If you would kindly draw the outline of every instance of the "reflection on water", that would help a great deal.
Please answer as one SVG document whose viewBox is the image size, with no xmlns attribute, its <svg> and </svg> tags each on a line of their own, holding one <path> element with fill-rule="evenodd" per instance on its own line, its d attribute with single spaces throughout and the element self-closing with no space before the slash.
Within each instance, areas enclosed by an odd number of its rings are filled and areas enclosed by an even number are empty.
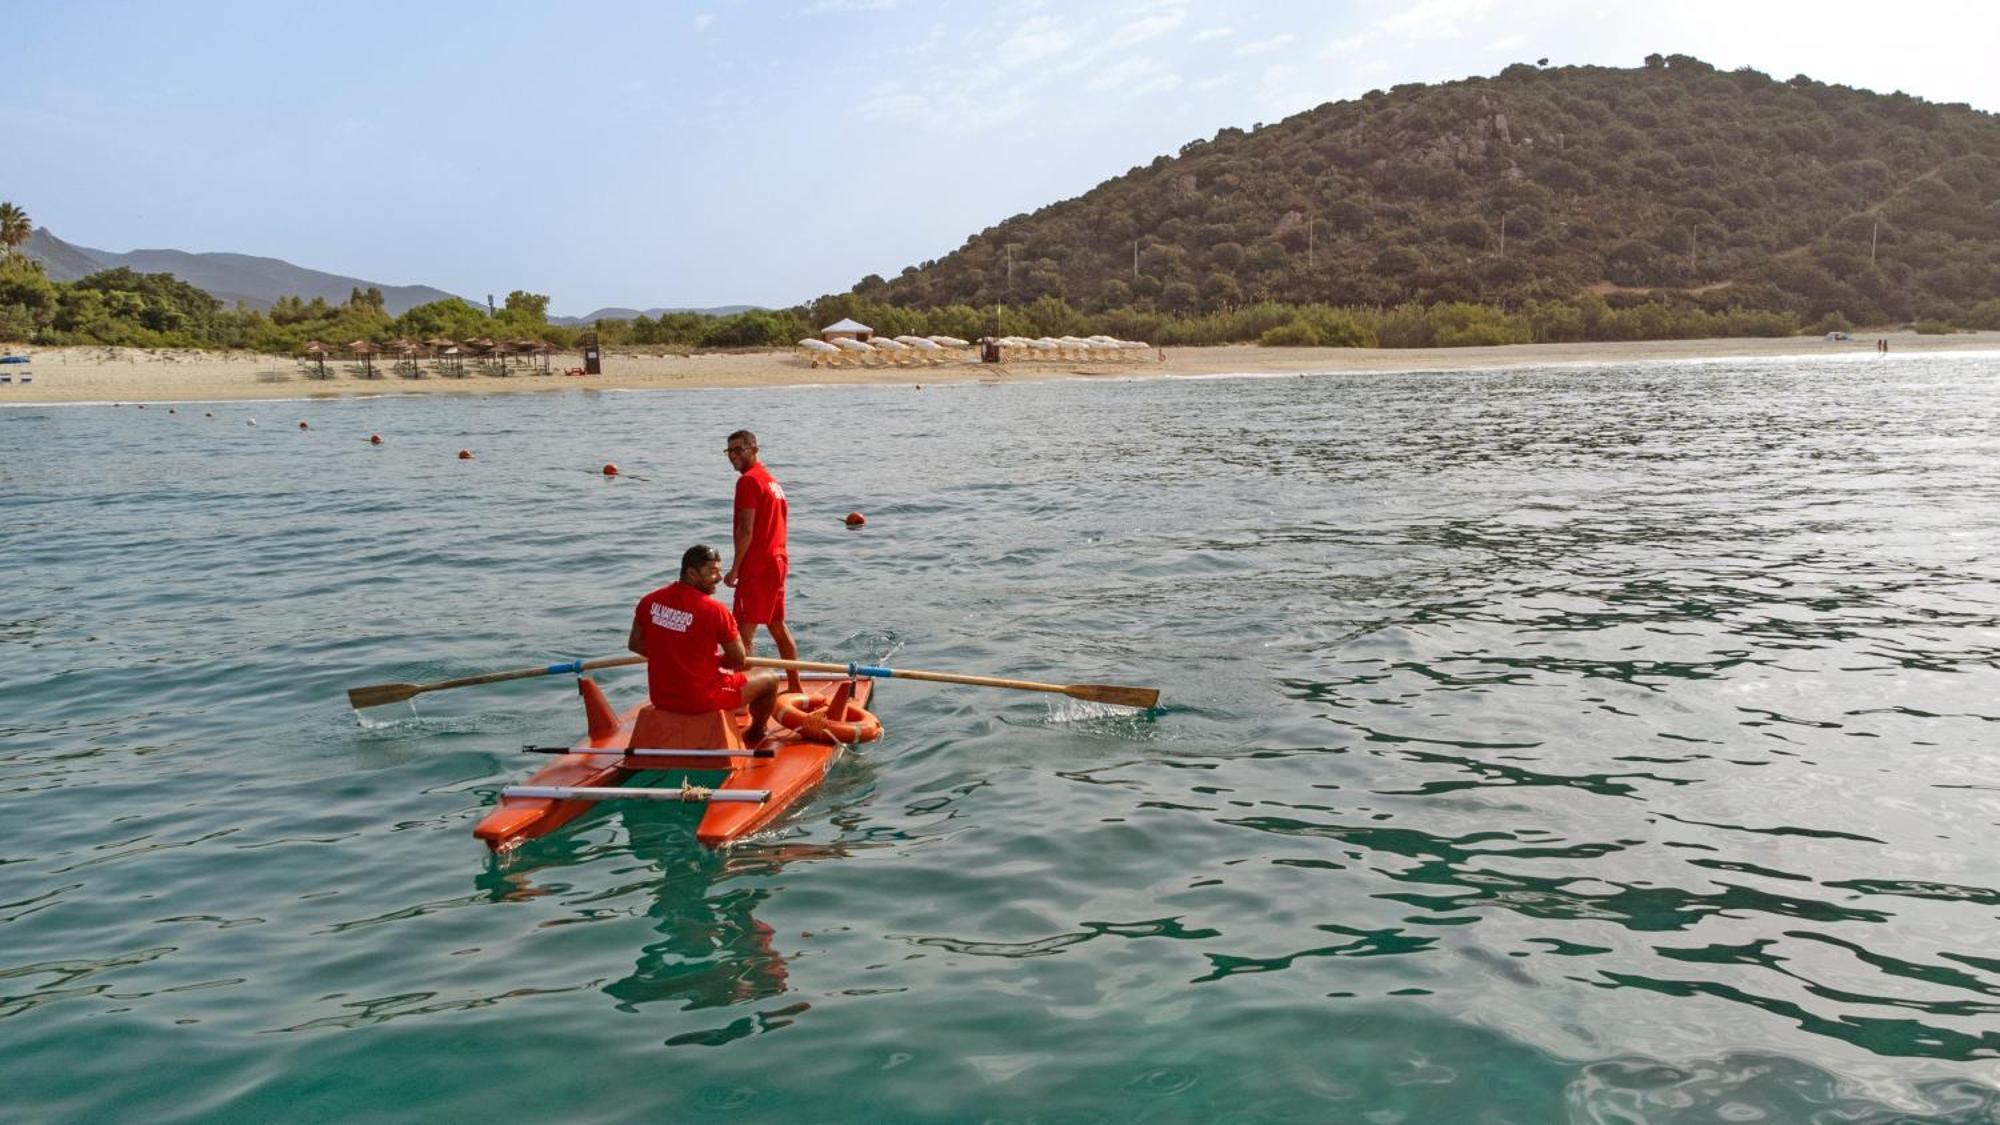
<svg viewBox="0 0 2000 1125">
<path fill-rule="evenodd" d="M 2000 784 L 2000 392 L 1992 356 L 1848 364 L 1712 364 L 1402 376 L 297 403 L 311 431 L 108 408 L 0 411 L 9 487 L 0 504 L 11 577 L 0 626 L 0 1072 L 29 1117 L 393 1115 L 419 1097 L 449 1114 L 703 1116 L 1470 1120 L 1988 1120 L 2000 1113 Z M 693 809 L 621 805 L 496 859 L 468 836 L 499 788 L 535 768 L 516 747 L 572 741 L 580 724 L 566 679 L 444 693 L 358 726 L 340 694 L 358 683 L 431 680 L 618 651 L 633 597 L 726 520 L 727 485 L 712 439 L 751 421 L 794 504 L 792 618 L 808 656 L 1039 680 L 1160 686 L 1164 705 L 1144 715 L 1056 697 L 890 681 L 883 741 L 859 749 L 776 831 L 720 854 L 693 844 Z M 547 1067 L 551 1046 L 633 1066 Z M 605 674 L 614 699 L 643 690 L 630 670 Z M 177 1071 L 173 1103 L 144 1077 L 164 1065 Z M 612 488 L 587 470 L 610 460 L 632 473 Z"/>
</svg>

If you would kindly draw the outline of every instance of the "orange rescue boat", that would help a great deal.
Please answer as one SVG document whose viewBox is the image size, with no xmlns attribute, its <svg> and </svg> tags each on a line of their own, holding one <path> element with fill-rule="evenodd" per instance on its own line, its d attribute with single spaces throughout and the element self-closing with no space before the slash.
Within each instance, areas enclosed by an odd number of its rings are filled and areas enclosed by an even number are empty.
<svg viewBox="0 0 2000 1125">
<path fill-rule="evenodd" d="M 721 711 L 691 715 L 657 710 L 648 702 L 619 714 L 592 679 L 578 676 L 587 719 L 587 736 L 521 785 L 503 789 L 499 803 L 473 830 L 495 852 L 555 831 L 605 800 L 636 799 L 707 803 L 695 834 L 702 845 L 720 846 L 767 827 L 818 784 L 845 749 L 825 723 L 806 723 L 797 731 L 772 722 L 769 735 L 755 747 L 743 744 L 749 717 Z M 807 706 L 793 709 L 838 715 L 866 706 L 872 697 L 873 679 L 857 676 L 806 677 Z M 726 771 L 725 780 L 712 790 L 683 783 L 679 788 L 659 789 L 623 786 L 636 774 L 664 771 Z"/>
</svg>

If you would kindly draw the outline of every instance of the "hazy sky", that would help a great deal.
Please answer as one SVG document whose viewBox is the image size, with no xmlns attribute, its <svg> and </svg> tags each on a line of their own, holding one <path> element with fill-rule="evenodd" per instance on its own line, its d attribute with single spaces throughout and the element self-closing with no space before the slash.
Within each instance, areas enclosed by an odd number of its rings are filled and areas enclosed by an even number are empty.
<svg viewBox="0 0 2000 1125">
<path fill-rule="evenodd" d="M 1225 126 L 1251 126 L 1398 83 L 1488 75 L 1515 61 L 1634 66 L 1649 52 L 1692 54 L 1711 63 L 2000 109 L 2000 3 L 1692 1 L 1639 5 L 1600 0 L 1357 2 L 960 3 L 949 0 L 710 0 L 684 3 L 372 2 L 108 3 L 84 1 L 7 4 L 8 69 L 0 98 L 0 194 L 69 241 L 113 251 L 156 247 L 258 254 L 390 284 L 431 284 L 477 300 L 519 287 L 552 295 L 552 312 L 574 315 L 607 305 L 793 304 L 948 253 L 985 226 L 1073 195 Z"/>
</svg>

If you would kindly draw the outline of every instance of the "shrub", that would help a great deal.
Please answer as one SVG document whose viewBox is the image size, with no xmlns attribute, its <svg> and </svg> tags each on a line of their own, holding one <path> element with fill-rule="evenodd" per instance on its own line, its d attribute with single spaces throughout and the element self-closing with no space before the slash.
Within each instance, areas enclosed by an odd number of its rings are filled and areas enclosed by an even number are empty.
<svg viewBox="0 0 2000 1125">
<path fill-rule="evenodd" d="M 1322 339 L 1318 330 L 1301 317 L 1283 325 L 1269 329 L 1258 337 L 1258 346 L 1271 347 L 1302 347 L 1321 346 Z"/>
<path fill-rule="evenodd" d="M 1913 331 L 1921 335 L 1944 335 L 1953 334 L 1959 331 L 1957 327 L 1949 322 L 1932 319 L 1918 320 L 1912 325 Z"/>
</svg>

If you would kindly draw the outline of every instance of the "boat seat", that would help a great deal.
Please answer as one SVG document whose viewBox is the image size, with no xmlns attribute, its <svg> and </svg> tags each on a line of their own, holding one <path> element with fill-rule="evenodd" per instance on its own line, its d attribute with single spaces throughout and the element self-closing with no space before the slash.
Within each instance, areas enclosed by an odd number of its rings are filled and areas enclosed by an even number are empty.
<svg viewBox="0 0 2000 1125">
<path fill-rule="evenodd" d="M 730 712 L 720 710 L 693 714 L 687 714 L 659 709 L 649 703 L 641 706 L 635 720 L 630 746 L 638 748 L 677 749 L 741 749 L 745 745 Z"/>
</svg>

